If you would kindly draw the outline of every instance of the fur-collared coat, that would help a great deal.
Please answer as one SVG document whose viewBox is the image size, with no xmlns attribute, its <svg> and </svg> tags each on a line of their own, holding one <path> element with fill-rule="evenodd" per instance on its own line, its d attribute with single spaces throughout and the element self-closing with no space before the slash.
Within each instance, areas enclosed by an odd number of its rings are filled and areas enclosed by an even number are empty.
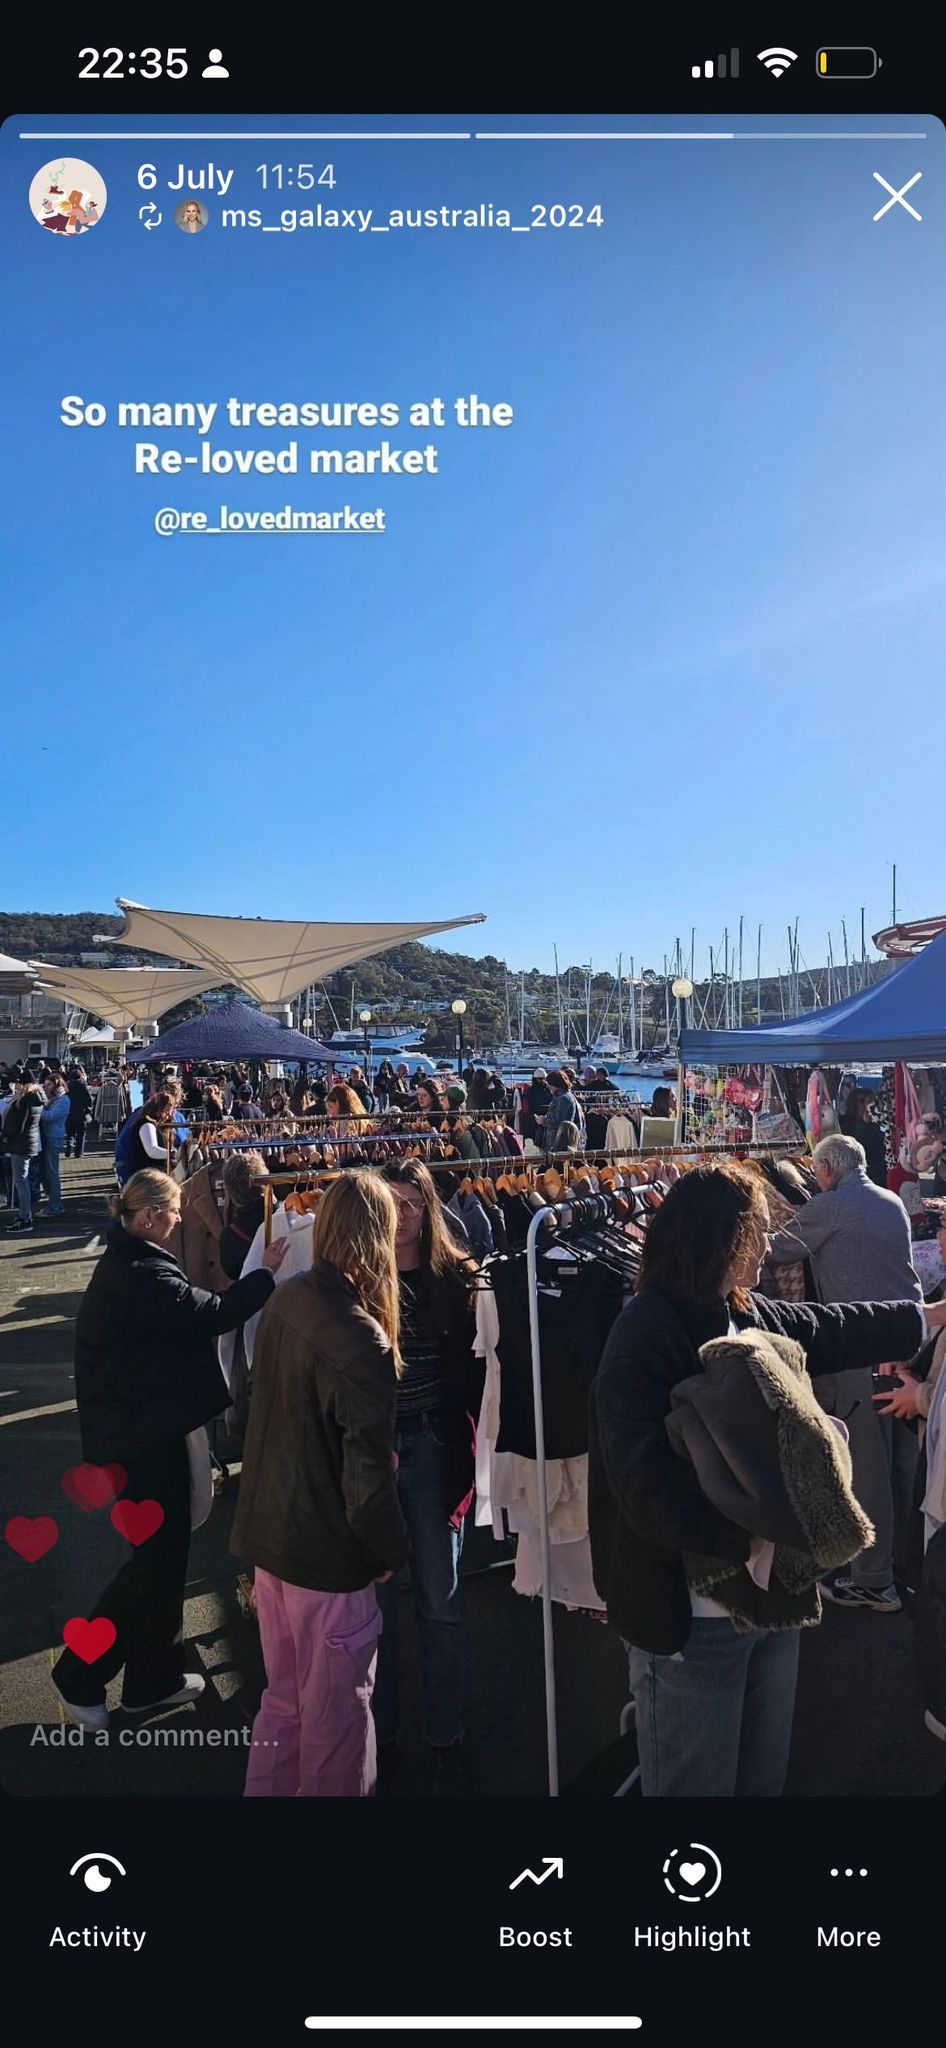
<svg viewBox="0 0 946 2048">
<path fill-rule="evenodd" d="M 724 1337 L 730 1324 L 788 1335 L 801 1345 L 811 1377 L 914 1357 L 925 1339 L 924 1317 L 914 1303 L 863 1303 L 826 1306 L 773 1302 L 753 1293 L 742 1308 L 720 1300 L 708 1303 L 652 1286 L 639 1291 L 614 1322 L 590 1396 L 589 1522 L 595 1583 L 613 1624 L 628 1641 L 656 1655 L 672 1655 L 687 1642 L 693 1617 L 683 1553 L 695 1552 L 744 1564 L 751 1548 L 748 1534 L 713 1508 L 702 1492 L 692 1467 L 673 1451 L 665 1425 L 674 1386 L 700 1371 L 700 1348 L 714 1338 Z"/>
<path fill-rule="evenodd" d="M 874 1531 L 853 1494 L 851 1460 L 845 1436 L 820 1408 L 807 1375 L 802 1346 L 786 1336 L 755 1330 L 718 1338 L 700 1348 L 701 1372 L 674 1387 L 666 1427 L 673 1447 L 692 1465 L 704 1495 L 728 1521 L 774 1546 L 767 1590 L 758 1586 L 742 1563 L 689 1553 L 684 1558 L 690 1589 L 725 1606 L 737 1627 L 798 1626 L 820 1619 L 818 1580 L 849 1561 L 873 1541 Z"/>
</svg>

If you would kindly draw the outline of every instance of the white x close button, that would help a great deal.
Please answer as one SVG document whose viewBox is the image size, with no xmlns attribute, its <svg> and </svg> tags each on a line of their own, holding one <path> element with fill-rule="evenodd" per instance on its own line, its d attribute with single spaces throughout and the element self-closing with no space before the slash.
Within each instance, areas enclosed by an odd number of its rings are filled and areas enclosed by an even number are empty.
<svg viewBox="0 0 946 2048">
<path fill-rule="evenodd" d="M 873 217 L 875 223 L 884 217 L 894 206 L 899 205 L 919 223 L 922 219 L 921 213 L 908 203 L 904 195 L 922 178 L 922 172 L 918 171 L 899 190 L 887 181 L 879 172 L 875 171 L 873 177 L 891 196 Z"/>
</svg>

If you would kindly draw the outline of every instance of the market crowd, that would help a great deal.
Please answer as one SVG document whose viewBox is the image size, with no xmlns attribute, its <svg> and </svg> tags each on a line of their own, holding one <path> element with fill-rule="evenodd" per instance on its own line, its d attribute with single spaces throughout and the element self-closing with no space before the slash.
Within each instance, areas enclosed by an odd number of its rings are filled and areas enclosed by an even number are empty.
<svg viewBox="0 0 946 2048">
<path fill-rule="evenodd" d="M 122 1671 L 122 1706 L 134 1713 L 197 1700 L 206 1681 L 185 1667 L 181 1617 L 190 1535 L 211 1510 L 211 1430 L 233 1401 L 233 1355 L 253 1356 L 243 1376 L 243 1462 L 230 1546 L 251 1582 L 266 1674 L 246 1783 L 247 1796 L 365 1796 L 396 1782 L 399 1728 L 397 1681 L 398 1585 L 407 1571 L 422 1669 L 424 1729 L 436 1791 L 468 1790 L 465 1717 L 468 1651 L 458 1583 L 465 1521 L 472 1502 L 484 1366 L 474 1341 L 476 1297 L 491 1275 L 421 1159 L 405 1156 L 335 1174 L 313 1210 L 246 1263 L 260 1230 L 262 1157 L 244 1148 L 224 1166 L 219 1292 L 192 1285 L 177 1256 L 182 1190 L 172 1167 L 189 1116 L 220 1115 L 249 1126 L 270 1116 L 369 1116 L 398 1102 L 433 1115 L 512 1114 L 500 1075 L 414 1074 L 390 1067 L 369 1078 L 356 1066 L 345 1083 L 258 1084 L 238 1067 L 224 1075 L 163 1076 L 118 1133 L 113 1221 L 76 1319 L 76 1392 L 84 1458 L 125 1468 L 130 1497 L 161 1500 L 165 1519 L 88 1609 L 115 1623 L 115 1645 L 91 1666 L 66 1648 L 52 1676 L 64 1713 L 82 1727 L 106 1726 L 105 1683 Z M 645 1796 L 778 1796 L 787 1776 L 801 1633 L 820 1624 L 823 1600 L 877 1617 L 915 1611 L 927 1729 L 946 1741 L 946 1302 L 919 1280 L 911 1219 L 858 1136 L 836 1128 L 803 1160 L 766 1180 L 752 1165 L 699 1159 L 659 1186 L 643 1237 L 635 1288 L 614 1317 L 590 1391 L 587 1514 L 596 1589 L 626 1647 Z M 61 1207 L 59 1158 L 86 1130 L 85 1077 L 14 1075 L 3 1124 L 19 1230 L 29 1229 L 32 1162 L 53 1214 Z M 599 1075 L 538 1070 L 518 1107 L 547 1152 L 588 1144 Z"/>
</svg>

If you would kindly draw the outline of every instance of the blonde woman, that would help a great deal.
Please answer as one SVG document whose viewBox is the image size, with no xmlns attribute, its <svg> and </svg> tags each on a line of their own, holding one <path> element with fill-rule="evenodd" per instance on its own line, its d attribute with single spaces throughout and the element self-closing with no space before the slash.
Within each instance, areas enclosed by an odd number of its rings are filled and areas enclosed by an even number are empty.
<svg viewBox="0 0 946 2048">
<path fill-rule="evenodd" d="M 178 224 L 182 231 L 192 234 L 200 232 L 205 224 L 200 203 L 195 200 L 188 200 L 183 206 Z"/>
<path fill-rule="evenodd" d="M 106 1682 L 124 1666 L 122 1706 L 133 1713 L 198 1699 L 205 1679 L 184 1673 L 183 1602 L 191 1528 L 190 1472 L 187 1437 L 225 1410 L 230 1396 L 217 1361 L 215 1337 L 240 1326 L 266 1304 L 285 1251 L 283 1243 L 269 1247 L 260 1270 L 236 1282 L 222 1297 L 191 1286 L 167 1246 L 180 1220 L 180 1188 L 165 1171 L 149 1168 L 131 1175 L 113 1206 L 113 1224 L 78 1311 L 75 1342 L 75 1383 L 83 1457 L 95 1466 L 120 1465 L 126 1475 L 121 1491 L 129 1502 L 158 1501 L 164 1520 L 130 1555 L 87 1618 L 107 1617 L 117 1632 L 113 1645 L 89 1665 L 67 1647 L 54 1668 L 53 1685 L 70 1721 L 93 1730 L 107 1729 Z"/>
<path fill-rule="evenodd" d="M 375 1586 L 398 1570 L 408 1557 L 408 1532 L 399 1502 L 394 1461 L 397 1381 L 400 1371 L 396 1200 L 381 1178 L 355 1169 L 328 1186 L 313 1224 L 313 1267 L 279 1287 L 258 1325 L 253 1354 L 253 1390 L 231 1549 L 255 1567 L 255 1589 L 267 1683 L 255 1722 L 246 1796 L 366 1796 L 376 1789 L 376 1746 L 371 1707 L 381 1623 Z"/>
</svg>

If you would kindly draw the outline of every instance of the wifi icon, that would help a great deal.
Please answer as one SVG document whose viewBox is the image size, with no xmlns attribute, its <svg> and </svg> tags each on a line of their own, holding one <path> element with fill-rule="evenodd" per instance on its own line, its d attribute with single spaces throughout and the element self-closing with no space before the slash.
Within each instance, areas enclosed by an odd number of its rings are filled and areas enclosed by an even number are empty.
<svg viewBox="0 0 946 2048">
<path fill-rule="evenodd" d="M 781 77 L 797 59 L 797 54 L 786 48 L 773 47 L 758 53 L 758 59 L 770 73 L 774 77 Z"/>
</svg>

